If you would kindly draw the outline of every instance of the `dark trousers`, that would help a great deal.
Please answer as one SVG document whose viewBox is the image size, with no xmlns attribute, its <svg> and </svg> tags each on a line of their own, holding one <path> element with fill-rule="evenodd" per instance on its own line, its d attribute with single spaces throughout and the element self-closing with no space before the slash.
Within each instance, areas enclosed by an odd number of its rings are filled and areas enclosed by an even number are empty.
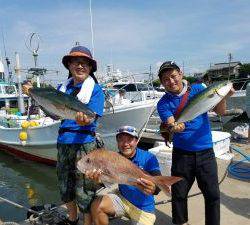
<svg viewBox="0 0 250 225">
<path fill-rule="evenodd" d="M 188 221 L 188 217 L 187 200 L 188 193 L 192 186 L 196 178 L 199 187 L 204 197 L 205 203 L 205 225 L 220 225 L 220 195 L 218 182 L 217 165 L 213 149 L 207 149 L 203 151 L 195 152 L 191 152 L 175 148 L 174 147 L 172 158 L 172 165 L 171 172 L 173 176 L 179 176 L 184 178 L 172 186 L 172 220 L 174 224 L 182 224 Z M 199 206 L 197 202 L 197 209 Z"/>
</svg>

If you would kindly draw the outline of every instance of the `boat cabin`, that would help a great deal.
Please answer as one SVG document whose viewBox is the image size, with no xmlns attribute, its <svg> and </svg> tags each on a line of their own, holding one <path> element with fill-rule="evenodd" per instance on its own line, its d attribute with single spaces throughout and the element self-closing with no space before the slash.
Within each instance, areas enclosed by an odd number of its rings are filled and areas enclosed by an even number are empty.
<svg viewBox="0 0 250 225">
<path fill-rule="evenodd" d="M 15 83 L 1 82 L 0 83 L 0 108 L 1 110 L 4 106 L 5 109 L 14 108 L 18 108 L 18 91 L 16 86 Z M 23 95 L 25 103 L 27 104 L 28 100 L 28 96 L 24 95 Z"/>
</svg>

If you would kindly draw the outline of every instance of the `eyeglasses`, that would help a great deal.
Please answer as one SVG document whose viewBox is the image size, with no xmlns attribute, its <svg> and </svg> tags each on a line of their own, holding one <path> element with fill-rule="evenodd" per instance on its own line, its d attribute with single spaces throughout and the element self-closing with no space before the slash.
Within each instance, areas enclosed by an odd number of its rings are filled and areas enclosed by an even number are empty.
<svg viewBox="0 0 250 225">
<path fill-rule="evenodd" d="M 76 66 L 80 65 L 84 68 L 89 68 L 90 66 L 91 65 L 87 62 L 79 61 L 71 61 L 70 64 L 74 66 Z"/>
</svg>

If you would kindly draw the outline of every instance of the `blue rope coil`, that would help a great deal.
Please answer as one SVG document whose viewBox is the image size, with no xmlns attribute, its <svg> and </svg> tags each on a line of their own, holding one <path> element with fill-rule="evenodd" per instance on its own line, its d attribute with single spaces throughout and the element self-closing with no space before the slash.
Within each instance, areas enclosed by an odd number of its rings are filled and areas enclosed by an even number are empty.
<svg viewBox="0 0 250 225">
<path fill-rule="evenodd" d="M 239 148 L 232 146 L 231 149 L 236 152 L 240 154 L 244 159 L 240 161 L 231 163 L 228 168 L 228 172 L 233 176 L 238 179 L 246 180 L 250 180 L 250 167 L 249 165 L 250 157 L 242 152 Z M 245 161 L 246 163 L 243 166 L 243 164 Z"/>
</svg>

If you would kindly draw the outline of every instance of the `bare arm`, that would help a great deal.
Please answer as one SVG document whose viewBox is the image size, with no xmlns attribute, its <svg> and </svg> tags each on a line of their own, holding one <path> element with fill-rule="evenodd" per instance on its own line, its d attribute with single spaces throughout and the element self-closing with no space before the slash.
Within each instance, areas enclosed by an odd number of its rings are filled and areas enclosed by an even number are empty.
<svg viewBox="0 0 250 225">
<path fill-rule="evenodd" d="M 226 96 L 214 107 L 213 111 L 217 114 L 221 116 L 223 116 L 225 113 L 227 108 L 226 99 L 228 97 L 232 96 L 235 92 L 236 91 L 232 88 Z"/>
</svg>

